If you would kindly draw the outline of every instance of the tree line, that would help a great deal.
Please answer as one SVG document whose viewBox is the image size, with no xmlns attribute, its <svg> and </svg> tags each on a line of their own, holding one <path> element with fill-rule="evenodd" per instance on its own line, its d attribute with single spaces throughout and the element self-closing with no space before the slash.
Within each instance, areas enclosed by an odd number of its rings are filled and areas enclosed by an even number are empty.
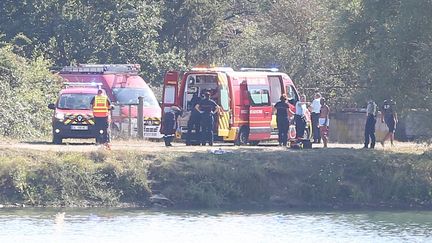
<svg viewBox="0 0 432 243">
<path fill-rule="evenodd" d="M 23 60 L 30 66 L 34 63 L 43 63 L 46 68 L 81 63 L 141 63 L 143 77 L 156 86 L 161 84 L 163 75 L 169 69 L 184 69 L 197 65 L 231 66 L 236 69 L 242 67 L 276 67 L 290 75 L 300 89 L 310 97 L 313 92 L 320 91 L 327 97 L 333 107 L 340 108 L 352 106 L 361 107 L 367 98 L 374 98 L 379 104 L 384 99 L 393 98 L 400 110 L 414 108 L 429 108 L 431 103 L 432 71 L 432 0 L 403 1 L 399 0 L 177 0 L 168 1 L 148 0 L 28 0 L 24 1 L 4 0 L 0 2 L 0 55 L 0 70 L 10 70 L 5 63 Z M 18 75 L 1 77 L 3 90 L 5 79 L 16 79 Z M 45 89 L 46 82 L 41 82 L 40 91 Z M 22 79 L 14 82 L 26 82 Z"/>
</svg>

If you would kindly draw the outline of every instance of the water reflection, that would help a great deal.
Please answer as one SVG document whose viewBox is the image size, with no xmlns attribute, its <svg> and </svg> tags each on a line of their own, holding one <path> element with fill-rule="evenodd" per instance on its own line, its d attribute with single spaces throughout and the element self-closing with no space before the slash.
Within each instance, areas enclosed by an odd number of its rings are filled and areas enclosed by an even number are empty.
<svg viewBox="0 0 432 243">
<path fill-rule="evenodd" d="M 360 212 L 271 212 L 264 213 L 246 212 L 162 212 L 120 209 L 92 209 L 82 210 L 68 209 L 60 211 L 52 209 L 0 209 L 0 242 L 149 242 L 322 242 L 426 242 L 432 240 L 432 212 L 384 212 L 380 211 Z"/>
</svg>

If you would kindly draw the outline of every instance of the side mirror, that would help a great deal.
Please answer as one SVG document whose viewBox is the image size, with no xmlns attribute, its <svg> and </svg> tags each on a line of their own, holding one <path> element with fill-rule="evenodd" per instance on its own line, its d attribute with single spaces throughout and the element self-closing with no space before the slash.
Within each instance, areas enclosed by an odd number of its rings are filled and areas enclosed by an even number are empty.
<svg viewBox="0 0 432 243">
<path fill-rule="evenodd" d="M 55 104 L 51 103 L 49 105 L 48 103 L 48 108 L 54 110 L 55 110 L 56 106 L 55 108 Z"/>
<path fill-rule="evenodd" d="M 110 108 L 111 111 L 115 110 L 115 108 L 116 107 L 112 106 Z"/>
<path fill-rule="evenodd" d="M 162 102 L 158 102 L 159 106 L 162 107 Z"/>
</svg>

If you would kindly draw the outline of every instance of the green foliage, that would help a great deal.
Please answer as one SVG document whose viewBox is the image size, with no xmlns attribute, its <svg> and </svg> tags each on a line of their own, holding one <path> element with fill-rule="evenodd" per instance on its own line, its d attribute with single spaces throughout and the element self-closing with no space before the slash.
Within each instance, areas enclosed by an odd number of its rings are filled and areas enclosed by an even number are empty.
<svg viewBox="0 0 432 243">
<path fill-rule="evenodd" d="M 301 91 L 311 97 L 314 92 L 319 91 L 327 97 L 333 109 L 365 105 L 365 98 L 372 97 L 379 103 L 384 99 L 391 97 L 397 101 L 398 109 L 405 110 L 412 108 L 431 108 L 431 72 L 432 36 L 430 15 L 432 4 L 430 0 L 409 1 L 369 0 L 266 0 L 260 1 L 238 0 L 199 0 L 195 1 L 185 0 L 162 1 L 148 0 L 110 0 L 98 1 L 76 0 L 21 1 L 3 0 L 0 4 L 0 47 L 11 46 L 2 51 L 3 58 L 14 60 L 15 64 L 10 67 L 2 62 L 0 70 L 3 79 L 19 79 L 23 71 L 14 70 L 24 62 L 45 67 L 49 65 L 60 66 L 79 63 L 141 63 L 143 77 L 154 86 L 161 85 L 163 73 L 169 69 L 184 69 L 198 64 L 231 66 L 235 68 L 244 67 L 277 67 L 290 75 Z M 2 81 L 2 91 L 13 88 L 26 93 L 25 87 L 19 86 L 10 88 Z M 12 107 L 21 113 L 23 107 Z"/>
<path fill-rule="evenodd" d="M 40 56 L 36 56 L 31 59 L 24 58 L 13 53 L 11 46 L 7 46 L 0 48 L 0 91 L 2 98 L 0 101 L 0 136 L 21 138 L 38 137 L 49 134 L 50 129 L 51 113 L 47 107 L 47 103 L 54 100 L 59 89 L 59 82 L 48 70 L 50 63 Z"/>
<path fill-rule="evenodd" d="M 430 18 L 426 17 L 432 10 L 432 4 L 431 0 L 411 1 L 388 1 L 362 0 L 355 11 L 355 15 L 346 14 L 342 20 L 347 23 L 342 40 L 349 46 L 358 50 L 361 54 L 360 59 L 362 64 L 354 67 L 361 75 L 360 82 L 369 88 L 364 92 L 362 96 L 371 96 L 381 100 L 391 97 L 397 101 L 401 109 L 416 108 L 430 108 L 431 98 L 431 81 L 430 71 L 425 71 L 431 69 L 431 38 L 432 32 L 430 28 L 431 24 Z"/>
<path fill-rule="evenodd" d="M 150 195 L 161 194 L 171 200 L 176 208 L 211 208 L 234 207 L 240 208 L 263 207 L 393 207 L 432 207 L 431 177 L 432 173 L 432 153 L 428 151 L 420 155 L 414 154 L 392 153 L 381 151 L 372 152 L 364 150 L 340 149 L 331 150 L 297 151 L 274 151 L 270 152 L 258 151 L 245 151 L 233 154 L 216 155 L 205 153 L 186 153 L 173 155 L 168 153 L 146 154 L 139 152 L 123 152 L 63 153 L 30 151 L 0 150 L 0 204 L 23 204 L 45 206 L 83 206 L 98 205 L 112 206 L 124 204 L 150 206 Z"/>
</svg>

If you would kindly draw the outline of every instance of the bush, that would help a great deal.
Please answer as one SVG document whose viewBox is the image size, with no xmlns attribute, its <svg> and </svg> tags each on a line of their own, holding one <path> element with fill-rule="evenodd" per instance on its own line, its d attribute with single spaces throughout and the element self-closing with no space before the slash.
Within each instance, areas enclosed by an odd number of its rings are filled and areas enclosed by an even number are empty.
<svg viewBox="0 0 432 243">
<path fill-rule="evenodd" d="M 31 60 L 19 56 L 14 53 L 11 46 L 0 47 L 0 92 L 3 96 L 0 100 L 0 136 L 4 137 L 21 138 L 38 137 L 49 134 L 50 129 L 51 113 L 47 106 L 49 102 L 54 100 L 60 88 L 60 82 L 49 70 L 50 62 L 40 57 L 35 57 Z"/>
</svg>

